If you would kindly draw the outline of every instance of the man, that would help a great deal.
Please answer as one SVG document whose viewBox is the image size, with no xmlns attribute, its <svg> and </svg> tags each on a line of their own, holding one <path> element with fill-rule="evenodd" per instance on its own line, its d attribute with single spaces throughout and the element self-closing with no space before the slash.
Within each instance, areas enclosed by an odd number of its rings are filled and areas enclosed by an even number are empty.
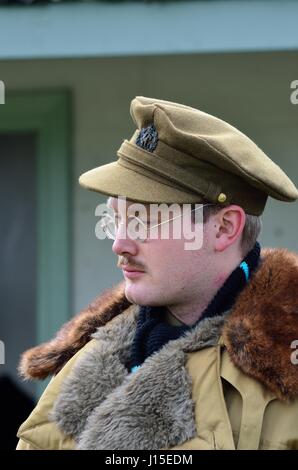
<svg viewBox="0 0 298 470">
<path fill-rule="evenodd" d="M 189 107 L 161 100 L 138 97 L 132 101 L 131 110 L 137 129 L 130 141 L 124 141 L 118 152 L 119 161 L 86 172 L 80 179 L 81 186 L 110 196 L 108 204 L 114 215 L 104 214 L 100 227 L 114 240 L 113 249 L 124 275 L 124 283 L 99 298 L 64 327 L 55 339 L 24 354 L 21 365 L 23 376 L 43 378 L 55 374 L 36 408 L 19 430 L 18 449 L 298 449 L 298 368 L 294 349 L 298 335 L 298 256 L 283 249 L 261 251 L 257 240 L 260 230 L 260 216 L 264 209 L 268 195 L 285 202 L 295 201 L 298 197 L 297 189 L 287 176 L 247 137 L 230 125 L 214 117 Z M 168 218 L 161 212 L 151 211 L 153 204 L 176 204 Z M 180 221 L 181 235 L 177 238 L 172 230 L 176 221 Z M 198 242 L 195 248 L 188 246 L 191 234 Z M 163 226 L 170 228 L 168 237 L 161 236 Z"/>
</svg>

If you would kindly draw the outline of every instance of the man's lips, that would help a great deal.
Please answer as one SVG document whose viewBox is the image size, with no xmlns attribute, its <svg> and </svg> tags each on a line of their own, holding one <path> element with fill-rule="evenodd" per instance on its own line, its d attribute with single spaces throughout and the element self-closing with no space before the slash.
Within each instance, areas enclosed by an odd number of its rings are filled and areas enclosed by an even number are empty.
<svg viewBox="0 0 298 470">
<path fill-rule="evenodd" d="M 128 272 L 144 272 L 144 271 L 134 268 L 129 267 L 121 266 L 121 270 L 122 269 Z"/>
<path fill-rule="evenodd" d="M 127 278 L 131 279 L 139 277 L 143 274 L 144 274 L 144 271 L 134 268 L 131 267 L 121 266 L 123 273 Z"/>
</svg>

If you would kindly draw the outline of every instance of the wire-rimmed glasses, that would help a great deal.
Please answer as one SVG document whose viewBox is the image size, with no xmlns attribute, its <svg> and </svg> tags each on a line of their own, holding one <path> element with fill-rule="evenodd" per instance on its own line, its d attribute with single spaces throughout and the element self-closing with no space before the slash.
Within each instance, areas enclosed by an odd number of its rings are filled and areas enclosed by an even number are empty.
<svg viewBox="0 0 298 470">
<path fill-rule="evenodd" d="M 116 240 L 117 234 L 119 229 L 121 225 L 126 225 L 125 235 L 127 234 L 128 238 L 139 241 L 144 242 L 149 239 L 158 239 L 158 231 L 153 230 L 163 225 L 177 219 L 181 218 L 183 215 L 183 211 L 178 215 L 168 219 L 157 224 L 153 224 L 149 222 L 145 222 L 140 218 L 134 215 L 127 215 L 123 221 L 119 222 L 119 218 L 115 213 L 113 216 L 107 212 L 103 214 L 102 218 L 99 223 L 101 228 L 105 234 L 107 238 L 112 240 Z M 201 204 L 196 208 L 189 211 L 191 213 L 197 211 L 197 210 L 207 206 L 216 205 L 211 203 L 209 204 Z M 120 238 L 127 238 L 125 236 Z"/>
</svg>

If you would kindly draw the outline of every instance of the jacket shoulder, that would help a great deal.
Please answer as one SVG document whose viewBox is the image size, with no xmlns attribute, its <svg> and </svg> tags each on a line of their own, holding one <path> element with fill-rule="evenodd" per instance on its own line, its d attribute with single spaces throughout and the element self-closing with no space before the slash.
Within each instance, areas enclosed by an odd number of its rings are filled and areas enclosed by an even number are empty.
<svg viewBox="0 0 298 470">
<path fill-rule="evenodd" d="M 75 443 L 71 437 L 67 436 L 60 431 L 55 422 L 49 420 L 49 415 L 56 400 L 60 392 L 61 386 L 65 379 L 71 372 L 78 359 L 86 352 L 93 348 L 96 340 L 92 339 L 70 359 L 57 375 L 53 377 L 36 406 L 25 422 L 19 428 L 17 435 L 20 439 L 18 446 L 18 450 L 36 449 L 61 449 L 74 449 Z"/>
</svg>

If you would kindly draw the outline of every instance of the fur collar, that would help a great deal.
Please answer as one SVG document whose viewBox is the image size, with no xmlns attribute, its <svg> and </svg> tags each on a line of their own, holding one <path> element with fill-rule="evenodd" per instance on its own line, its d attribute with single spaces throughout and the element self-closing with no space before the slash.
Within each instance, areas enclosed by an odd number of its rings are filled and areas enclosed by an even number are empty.
<svg viewBox="0 0 298 470">
<path fill-rule="evenodd" d="M 50 341 L 30 349 L 22 354 L 19 366 L 19 372 L 22 377 L 27 380 L 34 379 L 44 379 L 50 375 L 54 375 L 58 373 L 70 358 L 76 354 L 90 339 L 92 334 L 97 330 L 97 328 L 104 325 L 131 305 L 124 295 L 124 284 L 122 283 L 104 292 L 71 320 L 62 326 L 55 337 Z"/>
<path fill-rule="evenodd" d="M 262 261 L 258 269 L 246 287 L 238 297 L 223 329 L 223 335 L 227 349 L 233 363 L 246 374 L 257 379 L 282 400 L 288 400 L 298 397 L 298 369 L 290 360 L 292 352 L 291 343 L 298 338 L 298 255 L 283 249 L 268 249 L 261 252 Z M 44 378 L 50 374 L 57 373 L 67 361 L 71 357 L 88 341 L 94 332 L 126 309 L 130 304 L 124 296 L 123 283 L 107 292 L 76 317 L 65 325 L 54 339 L 50 342 L 34 348 L 23 354 L 20 365 L 20 373 L 27 378 Z"/>
<path fill-rule="evenodd" d="M 196 434 L 196 428 L 191 389 L 191 379 L 186 369 L 187 354 L 193 351 L 217 344 L 224 321 L 224 315 L 204 320 L 192 330 L 176 340 L 170 341 L 157 352 L 147 358 L 138 371 L 130 374 L 124 365 L 129 361 L 131 348 L 136 328 L 138 308 L 134 306 L 114 319 L 104 328 L 99 328 L 93 337 L 98 340 L 93 347 L 78 360 L 70 375 L 64 381 L 50 417 L 66 435 L 73 436 L 80 450 L 115 450 L 119 449 L 132 450 L 169 448 L 194 438 Z"/>
<path fill-rule="evenodd" d="M 223 331 L 224 340 L 232 362 L 246 374 L 258 380 L 281 400 L 286 401 L 298 397 L 298 366 L 291 363 L 291 356 L 293 352 L 291 345 L 293 341 L 298 340 L 298 255 L 283 249 L 269 249 L 264 251 L 261 266 L 241 293 L 236 302 Z"/>
</svg>

